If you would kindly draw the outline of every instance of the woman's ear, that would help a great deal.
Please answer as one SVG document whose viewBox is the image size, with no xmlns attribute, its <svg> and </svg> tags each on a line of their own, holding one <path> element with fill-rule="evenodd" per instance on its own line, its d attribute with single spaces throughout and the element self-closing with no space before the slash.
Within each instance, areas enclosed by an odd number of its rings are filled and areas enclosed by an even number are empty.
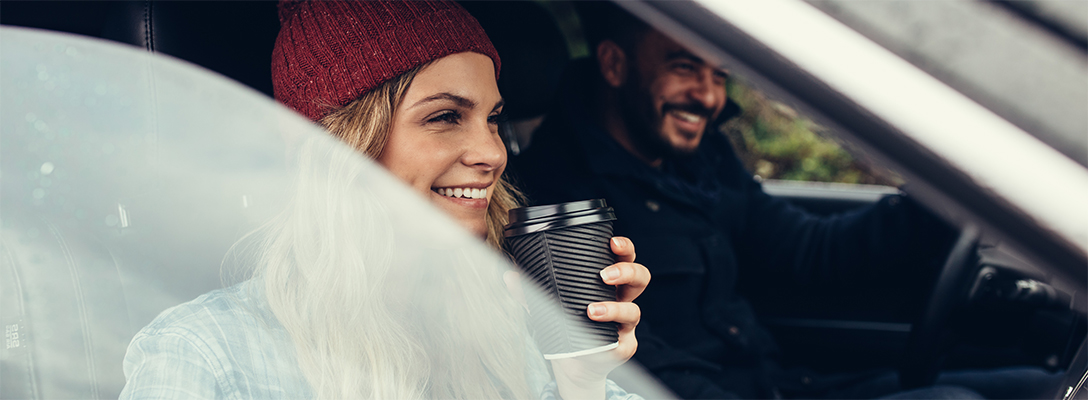
<svg viewBox="0 0 1088 400">
<path fill-rule="evenodd" d="M 626 54 L 620 46 L 611 40 L 604 40 L 598 45 L 596 54 L 601 74 L 607 84 L 613 88 L 619 88 L 626 80 L 626 75 L 628 70 Z"/>
</svg>

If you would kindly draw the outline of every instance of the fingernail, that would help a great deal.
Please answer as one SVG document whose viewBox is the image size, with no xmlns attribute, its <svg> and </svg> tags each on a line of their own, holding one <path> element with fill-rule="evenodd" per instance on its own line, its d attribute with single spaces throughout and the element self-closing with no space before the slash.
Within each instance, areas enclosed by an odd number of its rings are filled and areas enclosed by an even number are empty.
<svg viewBox="0 0 1088 400">
<path fill-rule="evenodd" d="M 590 304 L 589 307 L 589 312 L 591 316 L 603 316 L 607 311 L 607 307 L 603 305 L 597 304 Z"/>
<path fill-rule="evenodd" d="M 600 271 L 601 278 L 607 281 L 615 280 L 619 278 L 621 274 L 617 268 L 606 268 Z"/>
<path fill-rule="evenodd" d="M 613 237 L 611 240 L 613 245 L 621 249 L 624 247 L 625 243 L 617 237 Z"/>
</svg>

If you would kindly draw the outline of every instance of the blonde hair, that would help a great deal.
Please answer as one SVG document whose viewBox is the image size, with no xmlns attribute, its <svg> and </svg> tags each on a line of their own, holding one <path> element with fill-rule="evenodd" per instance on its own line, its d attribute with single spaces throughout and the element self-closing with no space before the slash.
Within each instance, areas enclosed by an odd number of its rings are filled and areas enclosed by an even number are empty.
<svg viewBox="0 0 1088 400">
<path fill-rule="evenodd" d="M 314 398 L 456 398 L 460 399 L 537 397 L 530 376 L 546 374 L 542 361 L 532 356 L 522 307 L 508 294 L 500 276 L 504 267 L 497 257 L 483 257 L 470 246 L 420 246 L 412 227 L 397 223 L 405 211 L 389 205 L 389 193 L 382 192 L 372 164 L 360 163 L 357 154 L 327 145 L 317 137 L 300 144 L 295 196 L 282 215 L 264 228 L 264 239 L 255 253 L 259 264 L 254 277 L 262 281 L 263 294 L 271 310 L 293 341 L 300 371 L 312 387 Z M 334 135 L 369 157 L 378 157 L 388 137 L 393 114 L 420 67 L 384 84 L 321 120 Z M 515 192 L 501 185 L 488 212 L 489 243 L 497 247 L 507 210 L 515 203 Z M 450 242 L 472 245 L 472 237 Z M 372 182 L 358 182 L 364 176 Z"/>
<path fill-rule="evenodd" d="M 427 63 L 410 70 L 397 77 L 385 82 L 356 100 L 328 114 L 318 122 L 336 137 L 371 158 L 376 160 L 381 156 L 392 128 L 394 114 L 417 73 L 431 63 Z M 501 248 L 504 227 L 508 222 L 508 211 L 519 206 L 524 201 L 521 193 L 503 177 L 499 177 L 489 204 L 486 222 L 488 233 L 486 242 L 494 248 Z"/>
</svg>

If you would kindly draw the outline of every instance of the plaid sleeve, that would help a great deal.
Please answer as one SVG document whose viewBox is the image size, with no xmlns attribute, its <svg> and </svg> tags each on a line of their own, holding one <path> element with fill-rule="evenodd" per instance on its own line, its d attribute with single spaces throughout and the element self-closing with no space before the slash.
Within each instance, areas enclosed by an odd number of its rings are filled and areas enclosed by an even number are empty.
<svg viewBox="0 0 1088 400">
<path fill-rule="evenodd" d="M 642 397 L 636 394 L 626 392 L 623 388 L 611 380 L 606 380 L 605 392 L 606 400 L 642 400 Z M 541 392 L 540 399 L 543 400 L 562 400 L 561 396 L 559 395 L 557 383 L 553 381 L 546 384 Z"/>
<path fill-rule="evenodd" d="M 643 400 L 643 398 L 636 394 L 627 392 L 616 383 L 609 379 L 610 380 L 606 380 L 606 400 Z"/>
<path fill-rule="evenodd" d="M 214 360 L 205 350 L 183 335 L 169 333 L 149 335 L 143 334 L 137 335 L 128 348 L 123 363 L 123 368 L 126 378 L 126 383 L 120 395 L 120 399 L 213 399 L 233 395 L 229 382 L 221 368 L 209 360 Z"/>
<path fill-rule="evenodd" d="M 553 380 L 545 385 L 541 391 L 540 396 L 540 400 L 559 400 L 560 398 L 556 381 Z"/>
</svg>

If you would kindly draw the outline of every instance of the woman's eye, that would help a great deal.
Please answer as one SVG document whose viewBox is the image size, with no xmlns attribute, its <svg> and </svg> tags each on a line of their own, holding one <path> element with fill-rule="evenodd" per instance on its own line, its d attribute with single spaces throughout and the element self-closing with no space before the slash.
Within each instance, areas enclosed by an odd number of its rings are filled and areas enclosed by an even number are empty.
<svg viewBox="0 0 1088 400">
<path fill-rule="evenodd" d="M 506 121 L 506 114 L 502 113 L 497 113 L 499 114 L 495 114 L 488 117 L 488 123 L 491 124 L 498 124 Z"/>
<path fill-rule="evenodd" d="M 449 123 L 454 124 L 459 123 L 461 118 L 461 114 L 455 111 L 444 111 L 428 119 L 427 118 L 427 123 Z"/>
</svg>

